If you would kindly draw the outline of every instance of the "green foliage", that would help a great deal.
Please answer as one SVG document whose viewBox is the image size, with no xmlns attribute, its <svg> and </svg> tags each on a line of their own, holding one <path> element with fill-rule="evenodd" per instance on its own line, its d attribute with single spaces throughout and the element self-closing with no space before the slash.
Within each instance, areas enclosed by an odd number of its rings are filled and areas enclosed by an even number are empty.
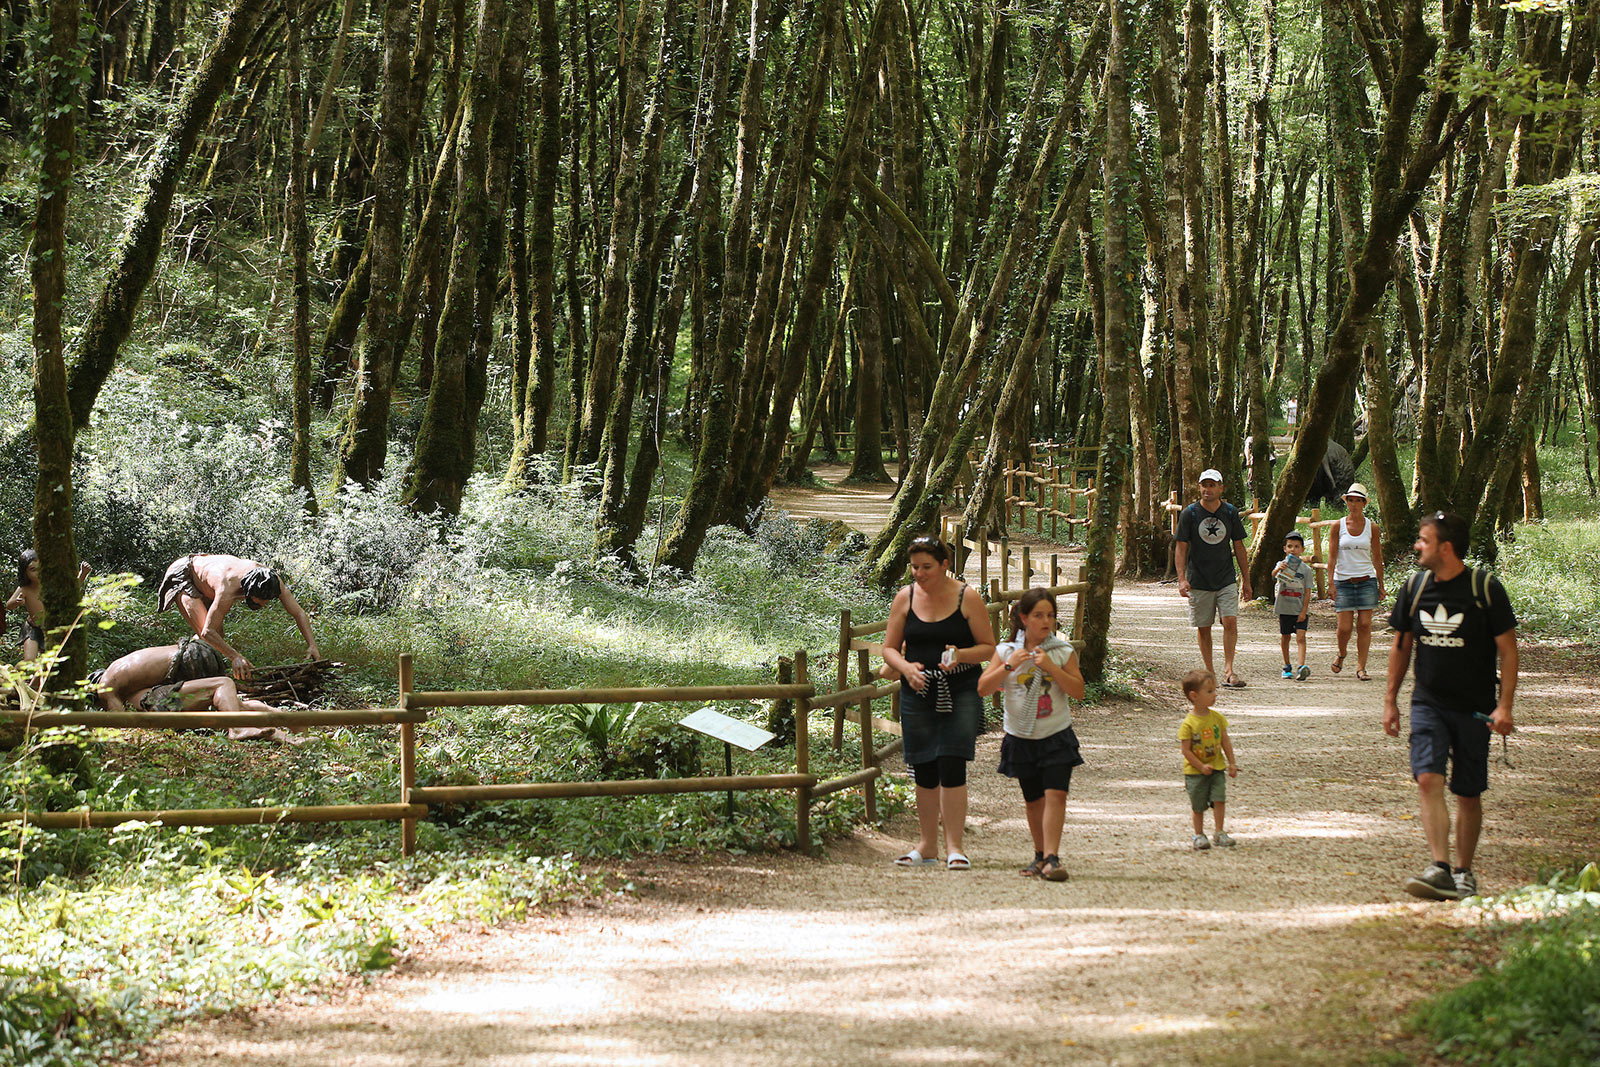
<svg viewBox="0 0 1600 1067">
<path fill-rule="evenodd" d="M 1591 862 L 1576 875 L 1564 871 L 1541 885 L 1530 886 L 1486 902 L 1486 906 L 1533 918 L 1503 929 L 1508 940 L 1498 962 L 1467 985 L 1429 1000 L 1416 1014 L 1415 1023 L 1437 1040 L 1436 1052 L 1453 1063 L 1483 1067 L 1556 1067 L 1600 1061 L 1600 868 Z"/>
<path fill-rule="evenodd" d="M 321 985 L 338 976 L 383 970 L 425 932 L 461 921 L 489 922 L 523 917 L 534 907 L 598 887 L 579 876 L 573 863 L 499 851 L 469 858 L 433 855 L 402 864 L 347 864 L 326 849 L 307 845 L 288 869 L 257 873 L 202 828 L 171 831 L 130 823 L 117 833 L 132 845 L 125 861 L 86 885 L 55 881 L 15 893 L 0 905 L 0 1062 L 55 1067 L 95 1064 L 172 1021 L 266 1003 L 285 988 Z"/>
</svg>

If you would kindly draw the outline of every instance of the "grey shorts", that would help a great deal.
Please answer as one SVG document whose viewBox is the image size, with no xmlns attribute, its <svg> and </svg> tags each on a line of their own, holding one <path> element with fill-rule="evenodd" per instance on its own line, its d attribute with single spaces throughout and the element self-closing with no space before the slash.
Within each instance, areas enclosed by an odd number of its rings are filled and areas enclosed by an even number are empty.
<svg viewBox="0 0 1600 1067">
<path fill-rule="evenodd" d="M 1197 774 L 1184 774 L 1185 784 L 1193 811 L 1202 813 L 1214 804 L 1226 803 L 1226 771 L 1215 769 L 1211 775 Z"/>
<path fill-rule="evenodd" d="M 1210 627 L 1217 618 L 1229 618 L 1236 617 L 1238 613 L 1238 584 L 1234 583 L 1219 590 L 1203 590 L 1191 588 L 1188 600 L 1191 625 L 1197 628 Z"/>
</svg>

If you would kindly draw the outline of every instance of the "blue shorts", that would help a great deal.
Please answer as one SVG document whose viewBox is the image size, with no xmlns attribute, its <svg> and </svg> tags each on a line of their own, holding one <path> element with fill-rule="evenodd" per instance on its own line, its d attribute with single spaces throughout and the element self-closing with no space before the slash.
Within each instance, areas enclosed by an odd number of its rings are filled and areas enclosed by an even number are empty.
<svg viewBox="0 0 1600 1067">
<path fill-rule="evenodd" d="M 1448 764 L 1450 772 L 1448 786 L 1451 793 L 1464 797 L 1476 797 L 1488 790 L 1488 768 L 1490 745 L 1489 725 L 1469 713 L 1442 711 L 1429 705 L 1413 702 L 1410 714 L 1410 767 L 1413 778 L 1425 773 L 1445 774 Z"/>
<path fill-rule="evenodd" d="M 1336 611 L 1341 612 L 1376 609 L 1379 604 L 1378 581 L 1370 577 L 1363 580 L 1354 580 L 1340 579 L 1335 581 L 1336 593 Z"/>
</svg>

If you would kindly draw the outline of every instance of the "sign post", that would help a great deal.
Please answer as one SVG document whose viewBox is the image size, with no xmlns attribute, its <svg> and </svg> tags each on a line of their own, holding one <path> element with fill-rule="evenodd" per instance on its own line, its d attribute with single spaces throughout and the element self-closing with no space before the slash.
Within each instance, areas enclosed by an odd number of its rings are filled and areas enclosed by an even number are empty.
<svg viewBox="0 0 1600 1067">
<path fill-rule="evenodd" d="M 700 709 L 679 720 L 679 724 L 724 742 L 724 762 L 726 777 L 733 776 L 731 750 L 734 745 L 752 753 L 777 736 L 759 727 L 742 721 L 708 706 Z M 734 811 L 733 789 L 729 788 L 726 798 L 726 810 L 731 823 Z"/>
</svg>

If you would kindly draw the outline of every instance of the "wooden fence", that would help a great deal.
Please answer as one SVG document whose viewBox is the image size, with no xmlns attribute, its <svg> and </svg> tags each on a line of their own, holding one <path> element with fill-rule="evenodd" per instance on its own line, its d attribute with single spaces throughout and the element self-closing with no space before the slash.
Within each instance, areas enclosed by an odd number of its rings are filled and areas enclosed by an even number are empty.
<svg viewBox="0 0 1600 1067">
<path fill-rule="evenodd" d="M 198 728 L 356 726 L 401 724 L 403 761 L 405 741 L 416 723 L 426 720 L 426 711 L 401 708 L 373 709 L 255 712 L 0 712 L 0 718 L 24 727 L 25 732 L 59 726 L 78 726 L 177 730 Z M 17 822 L 49 829 L 104 828 L 131 822 L 158 822 L 166 826 L 210 826 L 381 820 L 413 820 L 426 814 L 426 806 L 408 800 L 402 787 L 399 802 L 296 807 L 242 807 L 236 808 L 126 811 L 0 812 L 0 822 Z"/>
<path fill-rule="evenodd" d="M 0 812 L 0 820 L 51 829 L 105 828 L 136 821 L 171 826 L 210 826 L 357 821 L 400 821 L 402 855 L 415 852 L 417 821 L 426 816 L 432 803 L 794 789 L 799 847 L 810 851 L 810 805 L 817 799 L 848 788 L 865 787 L 868 820 L 876 818 L 876 779 L 882 775 L 881 762 L 895 747 L 873 750 L 871 713 L 864 719 L 861 769 L 833 780 L 819 781 L 809 767 L 809 718 L 811 708 L 840 708 L 853 703 L 870 710 L 871 701 L 897 691 L 898 683 L 882 686 L 867 684 L 820 696 L 807 678 L 807 652 L 799 649 L 793 660 L 795 682 L 765 685 L 683 686 L 503 691 L 415 691 L 411 655 L 399 656 L 399 707 L 378 709 L 250 712 L 52 712 L 0 711 L 0 720 L 21 724 L 26 732 L 62 726 L 175 730 L 243 726 L 295 728 L 325 726 L 399 725 L 400 788 L 398 802 L 289 807 L 282 806 L 124 811 Z M 793 773 L 575 782 L 517 782 L 448 786 L 418 786 L 415 730 L 435 709 L 651 702 L 670 703 L 792 699 L 795 703 L 795 765 Z"/>
</svg>

